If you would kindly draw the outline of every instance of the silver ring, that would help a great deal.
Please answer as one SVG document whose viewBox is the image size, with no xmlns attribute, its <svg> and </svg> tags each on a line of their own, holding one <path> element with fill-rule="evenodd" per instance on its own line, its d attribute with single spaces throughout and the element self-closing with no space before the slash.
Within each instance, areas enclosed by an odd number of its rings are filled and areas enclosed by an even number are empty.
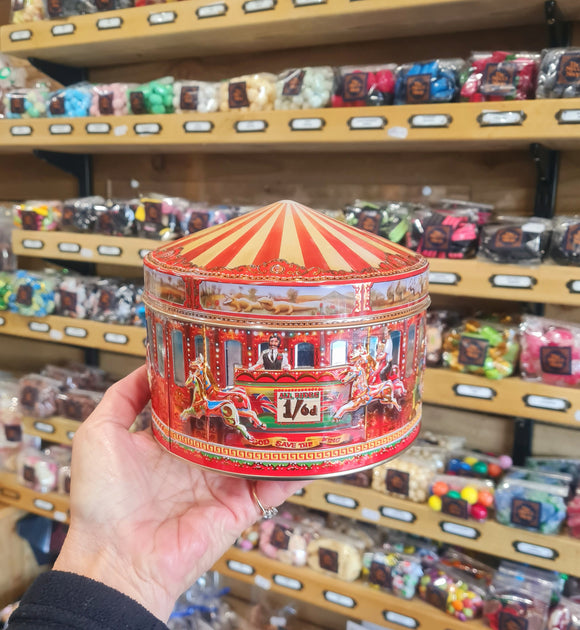
<svg viewBox="0 0 580 630">
<path fill-rule="evenodd" d="M 254 483 L 251 483 L 251 493 L 256 503 L 262 514 L 262 519 L 267 520 L 274 518 L 278 514 L 278 510 L 276 507 L 272 507 L 264 506 L 257 496 L 256 487 L 255 481 Z"/>
</svg>

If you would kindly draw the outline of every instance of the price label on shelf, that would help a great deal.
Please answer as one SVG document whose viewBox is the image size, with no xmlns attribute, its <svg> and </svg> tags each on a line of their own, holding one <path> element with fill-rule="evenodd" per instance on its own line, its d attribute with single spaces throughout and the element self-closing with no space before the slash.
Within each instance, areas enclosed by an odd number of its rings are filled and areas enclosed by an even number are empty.
<svg viewBox="0 0 580 630">
<path fill-rule="evenodd" d="M 309 6 L 313 5 L 317 5 L 326 4 L 327 0 L 293 0 L 293 3 L 295 7 Z"/>
<path fill-rule="evenodd" d="M 255 573 L 255 569 L 251 565 L 234 560 L 228 560 L 226 564 L 231 571 L 239 573 L 245 575 L 252 575 Z"/>
<path fill-rule="evenodd" d="M 445 114 L 418 114 L 413 116 L 409 120 L 409 124 L 415 128 L 445 128 L 449 126 L 452 121 L 452 116 Z"/>
<path fill-rule="evenodd" d="M 580 293 L 580 280 L 570 280 L 566 285 L 570 293 Z"/>
<path fill-rule="evenodd" d="M 253 132 L 264 132 L 267 128 L 267 122 L 263 120 L 247 120 L 243 121 L 239 121 L 235 123 L 235 130 L 240 133 Z"/>
<path fill-rule="evenodd" d="M 60 242 L 57 247 L 60 252 L 65 253 L 70 253 L 74 254 L 79 253 L 81 248 L 79 244 L 67 242 Z"/>
<path fill-rule="evenodd" d="M 215 17 L 224 15 L 227 13 L 228 7 L 226 3 L 222 2 L 217 2 L 212 4 L 211 4 L 200 7 L 196 10 L 196 14 L 199 20 L 200 19 Z"/>
<path fill-rule="evenodd" d="M 213 130 L 214 126 L 213 122 L 209 121 L 186 121 L 183 126 L 186 133 L 209 133 Z"/>
<path fill-rule="evenodd" d="M 404 627 L 413 629 L 418 628 L 419 622 L 415 619 L 411 617 L 392 611 L 387 611 L 383 611 L 383 616 L 387 622 L 390 622 Z"/>
<path fill-rule="evenodd" d="M 358 506 L 358 502 L 353 498 L 337 494 L 331 493 L 326 493 L 325 496 L 327 503 L 341 507 L 352 509 L 356 509 Z"/>
<path fill-rule="evenodd" d="M 61 511 L 54 511 L 52 518 L 57 521 L 62 522 L 66 522 L 68 517 L 67 514 Z"/>
<path fill-rule="evenodd" d="M 388 122 L 386 118 L 381 116 L 357 116 L 349 119 L 347 124 L 351 130 L 364 130 L 383 129 Z"/>
<path fill-rule="evenodd" d="M 567 399 L 534 395 L 525 395 L 523 398 L 525 405 L 529 407 L 565 412 L 571 407 L 571 403 Z"/>
<path fill-rule="evenodd" d="M 54 510 L 54 505 L 50 502 L 46 500 L 37 498 L 38 499 L 34 499 L 33 504 L 36 508 L 46 511 L 51 512 Z"/>
<path fill-rule="evenodd" d="M 481 127 L 494 126 L 498 126 L 500 127 L 507 126 L 522 125 L 527 115 L 522 111 L 483 111 L 476 119 Z"/>
<path fill-rule="evenodd" d="M 410 523 L 414 522 L 416 519 L 416 515 L 410 511 L 402 510 L 385 506 L 380 507 L 380 513 L 383 517 L 399 521 Z"/>
<path fill-rule="evenodd" d="M 11 135 L 16 136 L 27 136 L 32 135 L 33 131 L 32 127 L 28 125 L 15 125 L 10 128 Z"/>
<path fill-rule="evenodd" d="M 531 289 L 537 282 L 535 278 L 531 276 L 525 275 L 498 274 L 491 276 L 490 281 L 493 287 L 502 288 Z"/>
<path fill-rule="evenodd" d="M 559 124 L 580 124 L 580 109 L 567 109 L 563 110 L 560 110 L 556 115 Z"/>
<path fill-rule="evenodd" d="M 50 325 L 45 322 L 39 322 L 33 321 L 28 324 L 29 329 L 33 332 L 40 333 L 48 333 L 50 330 Z"/>
<path fill-rule="evenodd" d="M 99 245 L 97 248 L 97 253 L 103 256 L 116 257 L 120 257 L 122 254 L 122 249 L 117 246 L 113 246 Z"/>
<path fill-rule="evenodd" d="M 128 343 L 128 339 L 127 335 L 116 333 L 109 332 L 104 334 L 104 339 L 106 342 L 118 345 L 124 345 Z"/>
<path fill-rule="evenodd" d="M 472 527 L 451 522 L 445 521 L 440 523 L 441 529 L 446 533 L 465 538 L 472 539 L 477 539 L 481 535 L 479 531 Z"/>
<path fill-rule="evenodd" d="M 49 131 L 51 135 L 70 135 L 73 131 L 73 126 L 70 124 L 51 124 L 49 127 Z"/>
<path fill-rule="evenodd" d="M 292 131 L 302 131 L 321 130 L 325 125 L 325 120 L 321 118 L 297 118 L 291 120 L 289 124 Z"/>
<path fill-rule="evenodd" d="M 11 32 L 9 37 L 12 42 L 18 42 L 30 40 L 32 36 L 32 32 L 28 29 L 19 30 Z"/>
<path fill-rule="evenodd" d="M 105 135 L 111 133 L 111 125 L 107 123 L 88 123 L 85 128 L 88 134 Z"/>
<path fill-rule="evenodd" d="M 352 598 L 346 595 L 341 594 L 333 591 L 324 591 L 324 598 L 328 601 L 332 603 L 343 607 L 350 608 L 354 608 L 356 605 L 356 601 Z"/>
<path fill-rule="evenodd" d="M 265 11 L 274 9 L 276 5 L 276 0 L 247 0 L 242 6 L 245 13 L 252 13 Z"/>
<path fill-rule="evenodd" d="M 460 282 L 461 278 L 458 274 L 449 272 L 437 272 L 429 271 L 429 284 L 450 285 L 456 285 Z"/>
<path fill-rule="evenodd" d="M 162 11 L 160 12 L 153 13 L 148 16 L 148 21 L 151 26 L 166 24 L 175 22 L 177 15 L 174 11 Z"/>
<path fill-rule="evenodd" d="M 290 590 L 299 591 L 303 589 L 303 584 L 299 581 L 293 578 L 278 574 L 274 574 L 273 579 L 274 583 L 282 587 L 290 589 Z"/>
<path fill-rule="evenodd" d="M 530 555 L 536 557 L 553 560 L 557 558 L 559 554 L 557 551 L 551 548 L 538 545 L 521 541 L 516 541 L 512 543 L 516 551 L 525 555 Z"/>
<path fill-rule="evenodd" d="M 142 136 L 158 135 L 161 131 L 161 125 L 158 123 L 138 123 L 134 125 L 134 130 L 137 135 Z"/>
<path fill-rule="evenodd" d="M 86 338 L 88 334 L 87 330 L 85 328 L 74 326 L 66 326 L 64 329 L 65 336 L 76 338 Z"/>
<path fill-rule="evenodd" d="M 466 397 L 474 398 L 491 400 L 495 397 L 496 393 L 492 388 L 483 386 L 478 386 L 463 384 L 458 384 L 453 386 L 453 389 L 456 395 Z"/>
<path fill-rule="evenodd" d="M 52 27 L 51 30 L 52 35 L 56 37 L 61 36 L 73 34 L 75 31 L 76 27 L 74 23 L 66 23 L 64 24 L 59 24 Z"/>
<path fill-rule="evenodd" d="M 121 28 L 123 22 L 122 18 L 117 16 L 101 18 L 97 21 L 97 30 L 111 30 Z"/>
<path fill-rule="evenodd" d="M 30 239 L 26 238 L 28 239 L 23 239 L 22 244 L 23 249 L 40 250 L 44 248 L 44 242 L 39 239 Z"/>
<path fill-rule="evenodd" d="M 55 428 L 52 424 L 45 422 L 39 421 L 35 421 L 33 425 L 36 430 L 42 433 L 48 434 L 52 434 L 55 432 Z"/>
</svg>

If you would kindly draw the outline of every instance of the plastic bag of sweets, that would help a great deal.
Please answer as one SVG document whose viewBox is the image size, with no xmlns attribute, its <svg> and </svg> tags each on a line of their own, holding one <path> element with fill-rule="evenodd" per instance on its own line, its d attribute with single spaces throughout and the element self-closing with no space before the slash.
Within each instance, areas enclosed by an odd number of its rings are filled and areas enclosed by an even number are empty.
<svg viewBox="0 0 580 630">
<path fill-rule="evenodd" d="M 242 112 L 249 111 L 266 111 L 273 110 L 276 98 L 276 75 L 268 73 L 258 73 L 251 75 L 245 75 L 221 82 L 219 88 L 219 111 L 227 112 L 233 110 Z"/>
<path fill-rule="evenodd" d="M 10 89 L 5 91 L 2 98 L 4 114 L 5 118 L 14 119 L 37 118 L 46 116 L 46 105 L 48 94 L 48 88 L 43 85 L 38 87 Z"/>
<path fill-rule="evenodd" d="M 395 95 L 394 100 L 395 104 L 423 104 L 428 103 L 451 102 L 458 98 L 460 83 L 460 76 L 466 65 L 462 59 L 445 59 L 405 64 L 398 68 L 395 89 Z"/>
<path fill-rule="evenodd" d="M 55 379 L 37 374 L 30 374 L 19 379 L 19 403 L 21 412 L 26 416 L 32 416 L 38 418 L 46 418 L 56 415 L 57 409 L 57 399 L 61 389 L 61 382 Z"/>
<path fill-rule="evenodd" d="M 336 77 L 334 68 L 328 66 L 289 69 L 279 74 L 276 83 L 276 91 L 275 110 L 283 110 L 317 109 L 328 107 L 334 90 Z"/>
<path fill-rule="evenodd" d="M 475 214 L 477 218 L 477 224 L 480 226 L 489 222 L 493 215 L 494 205 L 486 204 L 480 202 L 452 199 L 445 198 L 438 201 L 432 205 L 434 210 L 467 210 Z"/>
<path fill-rule="evenodd" d="M 567 520 L 566 522 L 569 535 L 575 538 L 580 538 L 580 492 L 577 490 L 575 495 L 569 502 L 567 506 Z"/>
<path fill-rule="evenodd" d="M 549 456 L 531 456 L 526 458 L 525 467 L 532 470 L 537 470 L 545 472 L 558 473 L 565 473 L 570 474 L 576 483 L 580 477 L 580 459 L 564 458 Z"/>
<path fill-rule="evenodd" d="M 387 544 L 386 548 L 377 549 L 363 553 L 362 564 L 362 574 L 366 583 L 374 587 L 388 591 L 403 599 L 412 599 L 415 594 L 419 580 L 423 574 L 421 562 L 417 556 L 399 553 L 389 550 Z"/>
<path fill-rule="evenodd" d="M 460 326 L 447 332 L 444 337 L 443 350 L 443 365 L 455 371 L 478 374 L 495 380 L 511 376 L 515 369 L 520 349 L 518 338 L 518 329 L 514 326 L 508 326 L 485 320 L 468 319 Z"/>
<path fill-rule="evenodd" d="M 444 333 L 450 325 L 456 325 L 459 315 L 453 312 L 444 310 L 438 310 L 434 311 L 428 311 L 426 325 L 426 363 L 428 367 L 437 367 L 441 365 L 442 358 Z"/>
<path fill-rule="evenodd" d="M 181 227 L 185 213 L 190 206 L 190 202 L 184 199 L 175 197 L 167 197 L 155 194 L 141 196 L 135 215 L 138 235 L 148 238 L 165 241 L 177 239 L 181 234 Z"/>
<path fill-rule="evenodd" d="M 412 212 L 424 206 L 403 202 L 396 202 L 374 203 L 361 200 L 357 200 L 345 207 L 345 220 L 347 224 L 382 236 L 395 243 L 403 243 L 410 227 Z"/>
<path fill-rule="evenodd" d="M 129 89 L 127 93 L 128 105 L 128 113 L 136 115 L 147 114 L 164 114 L 173 113 L 173 89 L 174 77 L 167 76 Z"/>
<path fill-rule="evenodd" d="M 11 11 L 10 22 L 14 24 L 20 24 L 43 20 L 47 19 L 45 4 L 43 0 L 11 0 Z"/>
<path fill-rule="evenodd" d="M 57 490 L 58 482 L 58 463 L 50 456 L 42 452 L 31 448 L 26 448 L 17 456 L 18 466 L 18 481 L 21 485 L 34 490 L 40 493 L 52 492 Z"/>
<path fill-rule="evenodd" d="M 183 214 L 182 227 L 183 234 L 191 234 L 207 228 L 224 223 L 233 218 L 235 214 L 233 208 L 226 206 L 209 207 L 204 204 L 194 204 L 187 208 Z"/>
<path fill-rule="evenodd" d="M 421 432 L 419 439 L 416 443 L 425 442 L 429 444 L 442 447 L 442 448 L 450 451 L 464 448 L 466 440 L 465 436 L 453 435 L 432 432 L 432 431 L 427 430 Z"/>
<path fill-rule="evenodd" d="M 545 256 L 550 242 L 552 226 L 552 220 L 534 217 L 500 216 L 486 225 L 482 226 L 479 250 L 479 256 L 497 263 L 514 264 L 540 264 Z"/>
<path fill-rule="evenodd" d="M 522 379 L 565 387 L 580 387 L 580 326 L 567 322 L 533 316 L 525 316 L 520 327 L 520 333 L 522 348 L 520 359 L 520 368 Z"/>
<path fill-rule="evenodd" d="M 130 90 L 138 86 L 132 83 L 118 83 L 92 85 L 91 93 L 91 103 L 89 112 L 91 116 L 125 115 L 129 115 L 129 107 L 127 95 Z"/>
<path fill-rule="evenodd" d="M 569 487 L 552 484 L 540 483 L 530 480 L 506 477 L 498 486 L 495 493 L 495 501 L 496 519 L 502 524 L 539 532 L 547 534 L 558 534 L 566 515 L 566 500 L 569 494 Z"/>
<path fill-rule="evenodd" d="M 133 6 L 132 0 L 45 0 L 46 4 L 46 12 L 51 19 L 55 19 L 112 10 L 126 8 Z"/>
<path fill-rule="evenodd" d="M 0 311 L 7 310 L 9 307 L 10 296 L 11 296 L 13 289 L 13 278 L 12 274 L 4 272 L 0 272 Z"/>
<path fill-rule="evenodd" d="M 452 475 L 435 475 L 432 480 L 428 502 L 429 507 L 435 511 L 460 519 L 473 519 L 477 521 L 484 521 L 489 517 L 489 512 L 493 507 L 494 485 L 490 480 L 486 480 Z"/>
<path fill-rule="evenodd" d="M 62 217 L 62 204 L 60 201 L 48 200 L 31 200 L 16 204 L 13 208 L 13 212 L 14 226 L 20 229 L 38 231 L 54 231 L 59 229 Z"/>
<path fill-rule="evenodd" d="M 487 587 L 492 583 L 495 573 L 494 569 L 485 563 L 475 559 L 453 547 L 450 547 L 445 550 L 439 561 L 446 566 L 451 567 L 456 570 L 466 573 L 476 580 Z"/>
<path fill-rule="evenodd" d="M 73 389 L 58 395 L 57 404 L 58 415 L 72 420 L 83 421 L 92 413 L 102 399 L 104 393 L 78 389 Z"/>
<path fill-rule="evenodd" d="M 470 209 L 448 210 L 418 209 L 413 214 L 411 228 L 408 234 L 408 247 L 427 257 L 434 258 L 450 258 L 457 259 L 472 258 L 476 255 L 480 229 L 477 214 Z"/>
<path fill-rule="evenodd" d="M 580 96 L 580 48 L 555 48 L 543 50 L 537 82 L 536 98 L 575 98 Z"/>
<path fill-rule="evenodd" d="M 133 314 L 135 299 L 135 286 L 125 281 L 110 279 L 102 279 L 96 282 L 96 289 L 91 295 L 89 302 L 87 306 L 88 318 L 97 321 L 106 322 L 124 325 L 130 325 L 133 318 Z"/>
<path fill-rule="evenodd" d="M 37 317 L 43 317 L 49 315 L 55 311 L 55 292 L 58 280 L 56 274 L 46 273 L 29 272 L 22 270 L 18 270 L 14 275 L 12 292 L 9 298 L 9 309 L 13 312 L 26 316 Z"/>
<path fill-rule="evenodd" d="M 96 205 L 105 205 L 105 200 L 99 196 L 90 196 L 92 197 L 76 198 L 67 200 L 63 202 L 62 216 L 60 226 L 63 231 L 91 233 L 95 231 L 97 216 Z"/>
<path fill-rule="evenodd" d="M 190 112 L 209 113 L 218 111 L 219 105 L 219 82 L 211 82 L 191 80 L 180 80 L 173 83 L 173 105 L 175 113 L 186 113 Z"/>
<path fill-rule="evenodd" d="M 331 107 L 356 107 L 389 105 L 393 103 L 396 75 L 396 64 L 386 64 L 382 65 L 350 66 L 343 66 L 338 69 L 334 92 L 331 99 Z"/>
<path fill-rule="evenodd" d="M 569 265 L 580 266 L 580 214 L 573 216 L 560 216 L 553 219 L 553 229 L 550 250 L 550 256 L 558 265 Z"/>
<path fill-rule="evenodd" d="M 310 568 L 325 575 L 349 582 L 356 580 L 360 575 L 362 568 L 362 555 L 365 550 L 365 546 L 360 540 L 329 529 L 323 529 L 317 533 L 316 537 L 310 541 L 307 547 L 307 563 Z"/>
<path fill-rule="evenodd" d="M 436 467 L 433 463 L 416 456 L 405 454 L 388 462 L 373 468 L 373 479 L 372 486 L 375 490 L 389 495 L 419 503 L 427 501 L 432 478 L 437 472 Z"/>
<path fill-rule="evenodd" d="M 12 247 L 13 211 L 11 207 L 0 205 L 0 272 L 15 271 L 17 264 L 16 257 L 13 252 Z"/>
<path fill-rule="evenodd" d="M 49 94 L 47 104 L 47 117 L 65 117 L 69 118 L 89 116 L 92 98 L 91 85 L 87 83 L 81 83 L 62 88 Z"/>
<path fill-rule="evenodd" d="M 563 597 L 558 604 L 553 608 L 548 618 L 547 627 L 548 630 L 580 630 L 580 601 Z"/>
<path fill-rule="evenodd" d="M 316 531 L 309 525 L 300 523 L 291 513 L 282 513 L 270 520 L 265 520 L 260 523 L 259 550 L 268 557 L 293 566 L 305 566 L 307 562 L 307 550 L 309 542 L 313 539 Z"/>
<path fill-rule="evenodd" d="M 3 451 L 13 450 L 20 447 L 22 439 L 22 416 L 18 400 L 19 386 L 16 380 L 2 379 L 0 382 L 0 459 Z"/>
<path fill-rule="evenodd" d="M 488 592 L 488 597 L 483 606 L 483 613 L 492 629 L 493 630 L 504 630 L 511 627 L 524 628 L 528 630 L 544 630 L 548 615 L 552 585 L 547 581 L 526 575 L 526 567 L 522 566 L 519 574 L 515 575 L 508 574 L 498 571 Z"/>
<path fill-rule="evenodd" d="M 110 201 L 103 205 L 98 204 L 93 207 L 96 214 L 96 222 L 95 233 L 118 236 L 137 236 L 137 223 L 136 214 L 140 207 L 140 202 L 137 198 L 132 200 L 122 200 Z"/>
<path fill-rule="evenodd" d="M 473 52 L 469 62 L 470 66 L 464 79 L 460 94 L 461 100 L 475 102 L 513 100 L 525 100 L 534 98 L 537 74 L 540 57 L 538 53 L 494 51 L 495 52 Z"/>
<path fill-rule="evenodd" d="M 468 621 L 480 617 L 482 613 L 484 600 L 486 596 L 486 590 L 485 585 L 475 579 L 466 572 L 460 571 L 440 562 L 425 570 L 419 582 L 418 592 L 421 599 L 462 621 Z"/>
<path fill-rule="evenodd" d="M 87 319 L 90 314 L 90 306 L 94 292 L 96 291 L 97 279 L 70 274 L 61 279 L 58 283 L 57 289 L 55 292 L 55 313 L 65 317 L 70 317 L 80 319 Z"/>
<path fill-rule="evenodd" d="M 512 466 L 512 458 L 507 455 L 494 456 L 474 451 L 458 451 L 450 453 L 450 458 L 445 469 L 447 474 L 489 479 L 497 481 L 502 474 Z"/>
<path fill-rule="evenodd" d="M 515 479 L 531 481 L 547 485 L 554 485 L 567 488 L 570 493 L 574 480 L 573 476 L 567 473 L 549 472 L 537 470 L 530 470 L 524 467 L 514 466 L 509 469 L 504 478 L 505 479 Z"/>
</svg>

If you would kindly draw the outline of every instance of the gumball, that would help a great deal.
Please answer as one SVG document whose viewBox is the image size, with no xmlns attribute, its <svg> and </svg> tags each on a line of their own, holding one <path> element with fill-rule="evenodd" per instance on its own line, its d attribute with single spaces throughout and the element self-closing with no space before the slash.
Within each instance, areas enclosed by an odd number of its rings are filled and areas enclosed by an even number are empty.
<svg viewBox="0 0 580 630">
<path fill-rule="evenodd" d="M 433 495 L 429 497 L 428 502 L 429 507 L 433 510 L 438 512 L 441 511 L 442 507 L 442 501 L 439 495 Z"/>
<path fill-rule="evenodd" d="M 457 473 L 459 470 L 460 461 L 456 458 L 451 458 L 453 459 L 450 459 L 447 465 L 447 472 L 450 473 Z"/>
<path fill-rule="evenodd" d="M 472 456 L 467 456 L 469 457 L 465 457 L 463 461 L 470 466 L 471 469 L 478 461 L 476 457 Z"/>
<path fill-rule="evenodd" d="M 478 503 L 485 507 L 492 507 L 494 500 L 493 494 L 486 490 L 480 490 L 478 493 L 477 503 Z"/>
<path fill-rule="evenodd" d="M 499 465 L 494 463 L 490 463 L 487 467 L 487 475 L 492 479 L 500 476 L 502 472 L 502 467 Z"/>
<path fill-rule="evenodd" d="M 468 503 L 471 504 L 475 504 L 477 500 L 478 496 L 477 490 L 473 487 L 469 486 L 465 486 L 460 493 L 460 497 Z M 451 494 L 449 492 L 449 497 Z"/>
<path fill-rule="evenodd" d="M 449 488 L 447 484 L 443 481 L 438 481 L 433 484 L 432 490 L 433 494 L 439 497 L 443 496 L 448 493 Z"/>
<path fill-rule="evenodd" d="M 476 504 L 470 506 L 470 516 L 475 520 L 479 521 L 483 521 L 487 519 L 487 510 L 485 506 L 478 503 L 474 503 Z"/>
<path fill-rule="evenodd" d="M 471 465 L 464 461 L 459 463 L 459 465 L 458 469 L 459 474 L 467 474 L 471 473 Z"/>
<path fill-rule="evenodd" d="M 499 464 L 503 470 L 507 470 L 508 469 L 512 466 L 513 462 L 512 458 L 510 456 L 506 455 L 501 455 L 499 458 Z"/>
<path fill-rule="evenodd" d="M 461 495 L 459 491 L 451 490 L 447 493 L 447 496 L 450 498 L 457 499 L 461 498 Z"/>
<path fill-rule="evenodd" d="M 487 463 L 483 461 L 479 461 L 474 464 L 472 468 L 473 472 L 479 476 L 484 477 L 488 474 L 489 468 Z"/>
</svg>

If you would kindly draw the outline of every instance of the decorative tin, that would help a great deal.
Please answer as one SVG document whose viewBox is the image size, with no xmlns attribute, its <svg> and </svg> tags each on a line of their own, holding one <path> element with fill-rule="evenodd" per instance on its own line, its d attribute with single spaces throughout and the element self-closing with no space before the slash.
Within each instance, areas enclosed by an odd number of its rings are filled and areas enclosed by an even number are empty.
<svg viewBox="0 0 580 630">
<path fill-rule="evenodd" d="M 250 477 L 309 478 L 346 474 L 383 462 L 406 449 L 419 432 L 425 348 L 425 311 L 429 303 L 426 261 L 420 256 L 378 236 L 348 226 L 294 202 L 282 201 L 160 247 L 145 257 L 145 301 L 147 309 L 149 377 L 152 391 L 153 429 L 157 440 L 172 453 L 209 469 Z"/>
</svg>

